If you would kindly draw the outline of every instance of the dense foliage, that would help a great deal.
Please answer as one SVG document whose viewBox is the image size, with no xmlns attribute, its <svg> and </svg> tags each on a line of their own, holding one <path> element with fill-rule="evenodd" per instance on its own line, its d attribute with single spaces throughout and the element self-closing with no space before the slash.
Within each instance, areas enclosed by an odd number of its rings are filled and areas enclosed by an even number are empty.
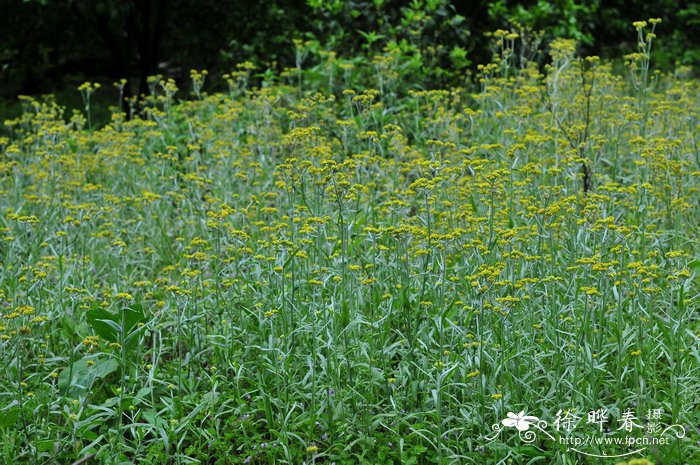
<svg viewBox="0 0 700 465">
<path fill-rule="evenodd" d="M 391 49 L 362 66 L 334 58 L 313 70 L 268 74 L 261 87 L 250 87 L 252 64 L 243 64 L 226 77 L 227 92 L 206 94 L 211 79 L 203 72 L 191 73 L 193 99 L 181 101 L 175 81 L 151 78 L 149 96 L 99 129 L 92 127 L 91 99 L 104 90 L 89 82 L 80 87 L 85 109 L 65 120 L 63 110 L 51 99 L 24 98 L 25 113 L 5 123 L 10 135 L 0 139 L 0 258 L 0 461 L 4 464 L 64 464 L 96 453 L 95 463 L 211 464 L 262 463 L 410 464 L 453 463 L 601 463 L 543 438 L 528 447 L 504 436 L 490 442 L 484 438 L 507 412 L 535 411 L 552 419 L 559 410 L 606 408 L 616 415 L 631 408 L 641 419 L 649 409 L 662 410 L 665 422 L 685 425 L 685 437 L 642 453 L 666 463 L 699 463 L 700 375 L 699 265 L 700 85 L 682 73 L 662 74 L 649 72 L 653 21 L 636 23 L 640 49 L 628 57 L 625 78 L 597 58 L 577 59 L 573 41 L 551 42 L 551 63 L 544 70 L 515 52 L 522 37 L 505 29 L 494 34 L 499 55 L 479 71 L 479 90 L 409 90 L 399 78 Z M 608 455 L 628 452 L 623 446 L 595 446 L 589 452 Z M 357 75 L 373 87 L 355 87 Z"/>
<path fill-rule="evenodd" d="M 264 2 L 249 0 L 125 0 L 0 0 L 0 13 L 4 20 L 0 35 L 0 80 L 6 83 L 1 90 L 4 95 L 44 93 L 65 87 L 72 77 L 94 80 L 128 78 L 127 93 L 147 93 L 146 77 L 159 73 L 176 78 L 182 85 L 190 69 L 205 68 L 217 76 L 229 72 L 235 63 L 251 60 L 259 73 L 269 69 L 278 71 L 299 65 L 294 40 L 313 43 L 315 47 L 355 61 L 381 53 L 387 48 L 398 50 L 413 69 L 410 82 L 429 88 L 464 82 L 465 71 L 476 72 L 476 66 L 490 61 L 491 51 L 484 34 L 499 28 L 515 28 L 535 34 L 543 30 L 545 43 L 557 38 L 578 39 L 587 54 L 617 57 L 629 49 L 629 24 L 639 17 L 661 17 L 664 21 L 658 32 L 665 39 L 655 56 L 655 62 L 668 72 L 678 65 L 699 65 L 700 2 L 666 0 L 654 2 L 598 0 L 579 2 L 568 0 L 531 0 L 520 2 L 501 0 L 452 1 L 448 0 L 273 0 Z"/>
</svg>

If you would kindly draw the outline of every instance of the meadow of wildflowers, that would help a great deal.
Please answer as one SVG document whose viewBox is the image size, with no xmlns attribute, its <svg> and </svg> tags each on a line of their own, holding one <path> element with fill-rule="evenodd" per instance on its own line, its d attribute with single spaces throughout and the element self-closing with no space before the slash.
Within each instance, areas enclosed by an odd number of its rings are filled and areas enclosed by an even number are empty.
<svg viewBox="0 0 700 465">
<path fill-rule="evenodd" d="M 310 74 L 295 68 L 252 89 L 247 64 L 226 76 L 230 92 L 208 94 L 206 72 L 192 72 L 192 99 L 171 80 L 153 77 L 150 95 L 100 128 L 91 122 L 90 97 L 101 89 L 89 83 L 80 87 L 86 110 L 69 116 L 50 98 L 24 100 L 24 115 L 5 124 L 0 163 L 1 238 L 0 243 L 0 464 L 138 463 L 161 464 L 507 464 L 613 464 L 632 449 L 626 445 L 588 445 L 582 453 L 542 435 L 528 444 L 509 432 L 488 441 L 493 426 L 515 411 L 552 421 L 563 412 L 578 412 L 586 429 L 586 411 L 604 408 L 611 415 L 600 431 L 616 431 L 623 411 L 635 414 L 637 436 L 651 435 L 646 412 L 662 412 L 662 423 L 682 425 L 684 434 L 625 458 L 631 464 L 700 464 L 700 319 L 698 314 L 700 145 L 700 84 L 680 71 L 666 75 L 649 71 L 652 21 L 637 24 L 640 50 L 628 56 L 624 74 L 595 58 L 577 59 L 573 41 L 551 43 L 551 64 L 541 68 L 512 52 L 518 35 L 499 30 L 500 51 L 473 89 L 403 90 L 394 55 L 377 56 L 369 69 L 356 69 L 328 54 L 326 64 Z M 359 73 L 370 77 L 371 87 L 352 82 Z M 530 417 L 512 417 L 510 425 L 525 425 Z"/>
</svg>

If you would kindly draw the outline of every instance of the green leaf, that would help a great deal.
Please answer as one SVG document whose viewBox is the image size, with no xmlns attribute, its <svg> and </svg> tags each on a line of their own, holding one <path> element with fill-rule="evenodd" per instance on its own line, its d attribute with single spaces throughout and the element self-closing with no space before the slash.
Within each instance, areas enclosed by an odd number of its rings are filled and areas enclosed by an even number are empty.
<svg viewBox="0 0 700 465">
<path fill-rule="evenodd" d="M 688 266 L 688 267 L 695 275 L 696 280 L 700 278 L 700 259 L 696 259 L 696 260 L 691 261 Z"/>
<path fill-rule="evenodd" d="M 140 329 L 136 327 L 142 322 L 146 319 L 145 318 L 141 304 L 139 304 L 120 310 L 116 315 L 102 308 L 95 308 L 89 311 L 86 319 L 97 335 L 110 342 L 121 342 L 122 324 L 124 325 L 124 337 L 125 345 L 132 345 L 136 340 L 135 336 Z"/>
<path fill-rule="evenodd" d="M 86 319 L 88 323 L 93 329 L 98 336 L 110 342 L 117 342 L 119 338 L 118 335 L 118 330 L 114 326 L 116 323 L 116 316 L 106 310 L 99 308 L 95 308 L 88 311 Z"/>
<path fill-rule="evenodd" d="M 519 446 L 513 447 L 513 450 L 518 453 L 527 457 L 544 457 L 546 456 L 551 457 L 553 452 L 541 450 L 534 446 L 530 445 L 525 445 L 523 446 Z"/>
<path fill-rule="evenodd" d="M 76 398 L 88 391 L 97 379 L 103 378 L 117 370 L 119 363 L 116 359 L 105 356 L 96 356 L 92 357 L 86 357 L 73 363 L 72 368 L 72 376 L 70 367 L 66 368 L 59 374 L 58 383 L 59 392 L 68 397 Z M 89 361 L 94 362 L 94 364 L 88 364 Z"/>
<path fill-rule="evenodd" d="M 347 302 L 346 301 L 342 301 L 341 306 L 341 328 L 345 328 L 349 325 L 350 321 L 350 317 L 349 306 Z"/>
<path fill-rule="evenodd" d="M 417 456 L 427 451 L 429 449 L 428 448 L 422 445 L 415 445 L 412 449 L 412 453 L 416 455 Z"/>
<path fill-rule="evenodd" d="M 60 320 L 61 328 L 63 336 L 69 339 L 74 336 L 80 337 L 78 336 L 84 333 L 87 327 L 84 323 L 79 323 L 74 320 L 70 315 L 64 315 Z"/>
<path fill-rule="evenodd" d="M 215 406 L 217 403 L 219 399 L 220 395 L 217 391 L 212 391 L 205 393 L 202 397 L 202 401 L 206 403 L 210 406 Z"/>
<path fill-rule="evenodd" d="M 0 413 L 0 429 L 12 427 L 11 426 L 18 420 L 19 416 L 20 408 L 16 407 Z"/>
<path fill-rule="evenodd" d="M 135 397 L 140 399 L 145 398 L 151 393 L 152 389 L 151 387 L 142 387 L 137 393 Z"/>
<path fill-rule="evenodd" d="M 50 452 L 54 449 L 55 445 L 55 440 L 53 439 L 47 439 L 45 440 L 40 440 L 35 443 L 38 452 Z"/>
<path fill-rule="evenodd" d="M 124 319 L 125 327 L 125 334 L 127 335 L 131 334 L 135 327 L 145 319 L 145 318 L 141 304 L 136 304 L 131 307 L 124 309 L 125 315 Z"/>
</svg>

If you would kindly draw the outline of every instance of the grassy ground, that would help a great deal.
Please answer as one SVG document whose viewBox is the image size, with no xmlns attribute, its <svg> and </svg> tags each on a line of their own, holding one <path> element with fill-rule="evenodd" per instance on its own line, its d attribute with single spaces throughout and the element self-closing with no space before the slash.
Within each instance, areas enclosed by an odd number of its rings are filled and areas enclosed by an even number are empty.
<svg viewBox="0 0 700 465">
<path fill-rule="evenodd" d="M 506 56 L 484 69 L 479 90 L 405 91 L 387 68 L 378 67 L 377 89 L 313 89 L 301 78 L 246 92 L 236 74 L 229 94 L 203 95 L 201 74 L 194 76 L 195 101 L 176 102 L 174 84 L 163 84 L 132 120 L 118 113 L 106 127 L 90 131 L 86 115 L 65 121 L 54 103 L 27 102 L 25 115 L 8 123 L 0 165 L 2 228 L 0 282 L 0 463 L 65 464 L 96 453 L 91 463 L 285 463 L 388 464 L 617 463 L 622 459 L 592 458 L 585 454 L 621 455 L 642 447 L 590 444 L 573 449 L 558 438 L 593 436 L 666 437 L 670 444 L 646 447 L 632 456 L 666 464 L 699 464 L 700 322 L 698 315 L 698 193 L 700 170 L 700 84 L 671 76 L 650 77 L 641 56 L 632 80 L 612 74 L 608 65 L 574 58 L 570 42 L 553 43 L 553 63 L 543 76 L 534 68 L 514 69 Z M 530 443 L 507 427 L 492 440 L 492 425 L 521 410 L 548 422 Z M 555 430 L 555 421 L 569 413 L 582 418 L 575 431 Z M 652 432 L 654 425 L 682 424 L 682 436 Z M 606 408 L 607 422 L 587 424 L 587 412 Z M 635 416 L 632 431 L 624 431 L 625 412 Z"/>
</svg>

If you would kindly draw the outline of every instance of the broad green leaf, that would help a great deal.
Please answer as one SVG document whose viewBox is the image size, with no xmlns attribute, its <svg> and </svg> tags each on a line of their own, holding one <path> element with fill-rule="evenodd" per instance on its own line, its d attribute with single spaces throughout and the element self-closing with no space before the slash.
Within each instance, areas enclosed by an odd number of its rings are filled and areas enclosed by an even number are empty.
<svg viewBox="0 0 700 465">
<path fill-rule="evenodd" d="M 93 329 L 98 336 L 110 342 L 116 342 L 119 340 L 118 331 L 112 323 L 116 323 L 116 316 L 106 310 L 99 308 L 95 308 L 88 311 L 86 319 L 88 323 Z"/>
<path fill-rule="evenodd" d="M 72 370 L 72 377 L 70 367 L 65 368 L 59 375 L 58 382 L 59 391 L 64 395 L 68 397 L 78 397 L 88 391 L 97 379 L 103 378 L 117 370 L 119 363 L 116 359 L 105 356 L 98 356 L 94 357 L 86 357 L 73 363 Z M 88 364 L 89 360 L 95 364 Z"/>
<path fill-rule="evenodd" d="M 11 427 L 18 420 L 20 411 L 21 410 L 17 407 L 8 410 L 0 413 L 0 429 L 5 428 Z"/>
<path fill-rule="evenodd" d="M 131 334 L 135 327 L 145 319 L 142 307 L 139 303 L 132 306 L 123 310 L 125 314 L 124 317 L 125 334 L 127 335 Z"/>
<path fill-rule="evenodd" d="M 144 321 L 145 317 L 141 305 L 138 304 L 133 306 L 119 311 L 115 314 L 101 308 L 97 308 L 90 310 L 87 314 L 87 320 L 90 325 L 98 336 L 110 342 L 118 342 L 121 340 L 122 324 L 124 325 L 124 339 L 127 344 L 133 344 L 136 338 L 131 336 L 135 336 L 135 332 L 139 331 L 138 324 Z"/>
</svg>

